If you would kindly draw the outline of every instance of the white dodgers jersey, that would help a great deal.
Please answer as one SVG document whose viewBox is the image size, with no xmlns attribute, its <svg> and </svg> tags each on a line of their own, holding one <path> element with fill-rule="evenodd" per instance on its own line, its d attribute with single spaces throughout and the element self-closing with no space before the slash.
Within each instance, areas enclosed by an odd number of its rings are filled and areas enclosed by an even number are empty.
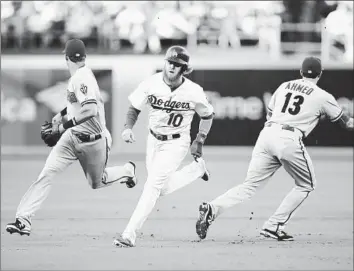
<svg viewBox="0 0 354 271">
<path fill-rule="evenodd" d="M 75 117 L 81 109 L 85 104 L 93 103 L 97 104 L 98 109 L 97 111 L 97 115 L 93 117 L 81 124 L 70 128 L 74 131 L 87 134 L 97 134 L 101 132 L 106 129 L 104 105 L 95 76 L 90 68 L 85 66 L 78 69 L 75 73 L 70 79 L 68 84 L 67 95 L 67 112 L 69 119 Z"/>
<path fill-rule="evenodd" d="M 269 103 L 268 110 L 273 114 L 267 122 L 270 123 L 274 122 L 279 124 L 288 125 L 298 129 L 306 136 L 315 128 L 321 116 L 326 115 L 330 121 L 334 122 L 340 119 L 343 113 L 342 110 L 333 96 L 310 81 L 305 79 L 298 79 L 296 80 L 288 81 L 280 85 L 273 95 Z"/>
<path fill-rule="evenodd" d="M 213 112 L 213 107 L 208 101 L 202 87 L 188 79 L 184 77 L 184 81 L 179 87 L 172 92 L 170 88 L 163 80 L 163 73 L 161 72 L 153 75 L 139 84 L 136 90 L 129 96 L 129 100 L 134 108 L 141 110 L 147 104 L 149 108 L 149 129 L 158 134 L 169 135 L 178 133 L 180 134 L 189 136 L 191 124 L 195 112 L 197 112 L 199 116 L 204 117 L 211 115 Z"/>
</svg>

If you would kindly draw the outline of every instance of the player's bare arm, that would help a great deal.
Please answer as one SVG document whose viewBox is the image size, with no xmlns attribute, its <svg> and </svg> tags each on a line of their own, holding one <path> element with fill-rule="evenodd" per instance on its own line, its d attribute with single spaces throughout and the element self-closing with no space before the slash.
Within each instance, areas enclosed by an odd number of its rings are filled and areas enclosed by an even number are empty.
<svg viewBox="0 0 354 271">
<path fill-rule="evenodd" d="M 52 119 L 52 123 L 57 123 L 62 121 L 63 120 L 63 116 L 64 118 L 67 114 L 67 107 L 65 107 L 65 108 L 55 115 Z"/>
<path fill-rule="evenodd" d="M 354 122 L 353 121 L 353 117 L 349 117 L 347 114 L 343 113 L 341 117 L 338 121 L 339 125 L 345 129 L 350 130 L 348 131 L 353 131 Z"/>
<path fill-rule="evenodd" d="M 74 126 L 81 124 L 85 122 L 91 118 L 97 115 L 97 104 L 95 103 L 86 103 L 88 104 L 84 104 L 76 116 L 64 123 L 59 125 L 59 132 L 62 133 L 66 130 Z"/>
<path fill-rule="evenodd" d="M 132 129 L 136 122 L 141 111 L 137 109 L 133 106 L 131 105 L 128 110 L 126 117 L 126 121 L 124 126 L 125 128 L 122 134 L 122 137 L 125 142 L 129 143 L 133 143 L 135 140 L 134 135 L 132 131 Z"/>
</svg>

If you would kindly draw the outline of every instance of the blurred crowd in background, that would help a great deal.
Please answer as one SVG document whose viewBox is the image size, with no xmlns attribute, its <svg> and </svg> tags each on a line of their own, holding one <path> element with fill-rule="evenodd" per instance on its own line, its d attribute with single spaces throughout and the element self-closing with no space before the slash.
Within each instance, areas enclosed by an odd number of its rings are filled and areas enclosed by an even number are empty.
<svg viewBox="0 0 354 271">
<path fill-rule="evenodd" d="M 271 41 L 278 38 L 277 32 L 281 43 L 291 42 L 295 44 L 303 42 L 321 43 L 322 35 L 315 23 L 325 23 L 327 31 L 331 36 L 335 46 L 343 52 L 352 51 L 353 15 L 353 1 L 326 1 L 322 0 L 314 1 L 288 0 L 286 1 L 22 1 L 1 1 L 1 48 L 3 53 L 15 53 L 38 52 L 62 48 L 66 40 L 73 37 L 83 39 L 87 46 L 97 53 L 161 53 L 172 44 L 176 44 L 192 46 L 213 46 L 223 48 L 233 48 L 258 45 L 265 40 Z M 300 29 L 291 27 L 291 23 L 301 25 Z"/>
</svg>

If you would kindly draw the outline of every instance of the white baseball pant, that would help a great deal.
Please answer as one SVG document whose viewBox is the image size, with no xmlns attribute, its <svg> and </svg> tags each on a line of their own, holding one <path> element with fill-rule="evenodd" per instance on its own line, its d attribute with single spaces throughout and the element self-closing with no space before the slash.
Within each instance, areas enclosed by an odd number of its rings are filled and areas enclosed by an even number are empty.
<svg viewBox="0 0 354 271">
<path fill-rule="evenodd" d="M 155 137 L 149 134 L 147 142 L 147 147 L 146 164 L 148 176 L 141 196 L 128 224 L 125 229 L 122 235 L 123 238 L 128 238 L 134 245 L 136 240 L 136 232 L 141 229 L 143 224 L 153 209 L 158 198 L 171 193 L 191 183 L 204 175 L 205 171 L 203 167 L 198 163 L 194 161 L 177 171 L 178 168 L 188 153 L 190 145 L 190 140 L 189 136 L 182 136 L 181 138 L 164 141 L 157 140 Z"/>
<path fill-rule="evenodd" d="M 241 184 L 232 188 L 222 195 L 210 202 L 215 218 L 221 214 L 224 210 L 251 198 L 259 187 L 263 184 L 282 166 L 290 175 L 295 181 L 295 187 L 289 192 L 273 215 L 264 223 L 263 228 L 275 231 L 279 229 L 283 229 L 293 214 L 315 188 L 316 182 L 313 165 L 310 157 L 302 141 L 302 133 L 298 130 L 291 131 L 283 129 L 283 126 L 275 123 L 270 127 L 264 127 L 259 136 L 253 151 L 247 174 L 245 181 Z"/>
</svg>

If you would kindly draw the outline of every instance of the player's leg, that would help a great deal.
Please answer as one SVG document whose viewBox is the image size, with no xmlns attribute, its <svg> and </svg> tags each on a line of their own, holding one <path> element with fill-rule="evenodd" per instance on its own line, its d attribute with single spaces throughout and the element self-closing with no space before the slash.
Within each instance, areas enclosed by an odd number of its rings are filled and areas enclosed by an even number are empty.
<svg viewBox="0 0 354 271">
<path fill-rule="evenodd" d="M 46 160 L 45 164 L 36 181 L 32 183 L 22 198 L 16 212 L 16 222 L 8 224 L 6 229 L 11 233 L 13 232 L 29 234 L 31 226 L 31 217 L 40 209 L 41 205 L 45 200 L 49 194 L 52 180 L 57 174 L 61 172 L 77 159 L 74 150 L 72 135 L 70 132 L 65 132 L 62 136 L 58 143 L 54 146 Z M 19 228 L 23 228 L 22 230 L 18 230 Z"/>
<path fill-rule="evenodd" d="M 204 159 L 202 158 L 198 158 L 196 162 L 194 159 L 194 161 L 188 164 L 181 169 L 172 174 L 172 175 L 166 183 L 162 190 L 161 191 L 161 196 L 164 196 L 170 194 L 200 178 L 204 175 L 208 175 L 209 173 L 207 171 Z"/>
<path fill-rule="evenodd" d="M 211 201 L 210 204 L 212 207 L 215 218 L 225 211 L 225 210 L 251 198 L 255 193 L 257 189 L 261 187 L 261 185 L 265 185 L 266 181 L 278 170 L 281 165 L 279 161 L 272 153 L 268 151 L 268 147 L 266 142 L 262 142 L 264 139 L 260 139 L 256 144 L 252 154 L 251 160 L 249 164 L 247 174 L 244 182 L 230 189 L 223 194 Z"/>
<path fill-rule="evenodd" d="M 158 144 L 160 144 L 160 141 L 158 140 L 153 136 L 149 133 L 148 137 L 147 135 L 146 155 L 146 166 L 147 174 L 149 174 L 149 172 L 152 167 L 155 155 L 158 149 Z"/>
<path fill-rule="evenodd" d="M 81 166 L 88 181 L 90 186 L 94 189 L 97 189 L 108 186 L 112 184 L 117 181 L 124 181 L 128 178 L 135 178 L 135 165 L 132 163 L 127 163 L 121 166 L 106 167 L 108 160 L 110 152 L 112 141 L 110 137 L 109 132 L 105 137 L 91 142 L 82 142 L 77 139 L 76 147 L 78 151 L 78 156 Z"/>
<path fill-rule="evenodd" d="M 107 161 L 106 159 L 105 166 L 106 166 L 104 172 L 103 179 L 103 183 L 107 185 L 109 185 L 117 181 L 123 182 L 124 181 L 125 182 L 127 187 L 131 188 L 135 186 L 137 182 L 137 178 L 135 173 L 136 169 L 136 165 L 132 162 L 130 161 L 121 166 L 117 166 L 107 167 Z M 108 148 L 108 160 L 112 144 L 112 138 L 110 132 L 106 129 L 105 133 L 106 139 L 106 145 Z"/>
<path fill-rule="evenodd" d="M 301 140 L 298 141 L 289 141 L 289 143 L 282 153 L 282 157 L 280 159 L 286 171 L 292 176 L 295 181 L 296 186 L 289 192 L 273 215 L 264 223 L 263 227 L 270 236 L 279 240 L 283 238 L 273 233 L 286 234 L 283 230 L 290 219 L 306 199 L 311 191 L 315 190 L 316 181 L 312 161 L 308 153 Z M 292 239 L 292 236 L 286 239 Z"/>
<path fill-rule="evenodd" d="M 163 142 L 159 142 L 155 145 L 157 149 L 154 155 L 149 172 L 147 180 L 144 186 L 144 189 L 137 205 L 122 235 L 122 238 L 127 239 L 134 245 L 136 237 L 136 233 L 141 227 L 153 209 L 164 185 L 171 175 L 176 171 L 188 152 L 189 148 L 189 144 L 179 139 Z M 120 245 L 120 243 L 116 240 L 115 241 L 115 245 Z"/>
<path fill-rule="evenodd" d="M 260 186 L 265 184 L 268 179 L 272 176 L 281 165 L 278 159 L 274 156 L 269 148 L 269 146 L 266 133 L 261 133 L 255 145 L 249 165 L 245 181 L 242 183 L 230 189 L 223 194 L 208 203 L 202 203 L 199 208 L 200 215 L 196 224 L 196 232 L 201 239 L 205 238 L 209 227 L 213 220 L 227 209 L 232 207 L 252 197 Z"/>
</svg>

